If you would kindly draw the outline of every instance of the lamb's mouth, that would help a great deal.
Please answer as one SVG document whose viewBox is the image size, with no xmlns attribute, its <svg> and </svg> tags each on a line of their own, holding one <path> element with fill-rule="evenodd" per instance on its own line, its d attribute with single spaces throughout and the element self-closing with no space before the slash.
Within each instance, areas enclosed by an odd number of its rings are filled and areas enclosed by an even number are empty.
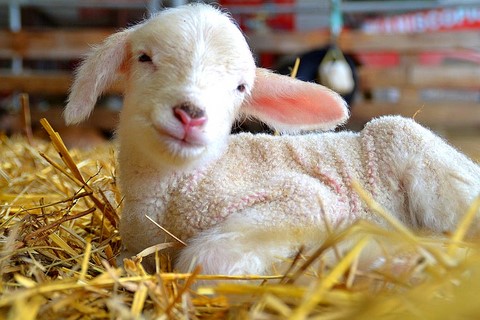
<svg viewBox="0 0 480 320">
<path fill-rule="evenodd" d="M 160 139 L 165 140 L 169 143 L 174 143 L 182 147 L 191 148 L 202 148 L 206 146 L 206 142 L 203 136 L 193 134 L 177 132 L 173 132 L 169 130 L 155 126 L 153 126 L 158 135 L 159 135 Z"/>
</svg>

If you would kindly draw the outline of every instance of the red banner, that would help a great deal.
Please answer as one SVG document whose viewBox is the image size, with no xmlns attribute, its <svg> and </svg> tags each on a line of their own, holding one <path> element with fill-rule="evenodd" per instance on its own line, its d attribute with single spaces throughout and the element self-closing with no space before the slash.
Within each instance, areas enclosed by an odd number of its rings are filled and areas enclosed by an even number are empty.
<svg viewBox="0 0 480 320">
<path fill-rule="evenodd" d="M 367 20 L 362 27 L 362 31 L 373 33 L 409 33 L 428 32 L 447 31 L 471 29 L 475 29 L 480 28 L 480 7 L 460 7 L 456 8 L 451 8 L 422 11 L 409 14 L 405 14 Z"/>
</svg>

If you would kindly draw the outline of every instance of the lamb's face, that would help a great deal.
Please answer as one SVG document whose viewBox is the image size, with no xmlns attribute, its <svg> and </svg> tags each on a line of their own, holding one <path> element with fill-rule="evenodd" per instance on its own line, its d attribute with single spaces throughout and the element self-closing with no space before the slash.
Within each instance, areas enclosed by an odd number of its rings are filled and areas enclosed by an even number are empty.
<svg viewBox="0 0 480 320">
<path fill-rule="evenodd" d="M 120 130 L 124 127 L 128 132 L 119 134 L 138 141 L 145 154 L 154 161 L 183 165 L 198 159 L 208 159 L 223 149 L 240 105 L 247 97 L 253 85 L 255 74 L 255 66 L 253 58 L 244 37 L 235 25 L 224 15 L 212 8 L 205 6 L 194 6 L 169 10 L 148 21 L 133 31 L 129 37 L 127 71 L 128 83 L 125 98 L 125 109 L 122 115 Z"/>
</svg>

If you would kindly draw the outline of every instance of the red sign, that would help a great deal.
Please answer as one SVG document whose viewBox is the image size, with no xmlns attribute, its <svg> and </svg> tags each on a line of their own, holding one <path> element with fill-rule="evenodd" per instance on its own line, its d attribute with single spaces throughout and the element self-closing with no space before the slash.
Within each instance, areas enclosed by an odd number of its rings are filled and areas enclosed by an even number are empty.
<svg viewBox="0 0 480 320">
<path fill-rule="evenodd" d="M 450 8 L 424 11 L 381 18 L 367 20 L 362 27 L 362 31 L 373 33 L 412 33 L 438 31 L 446 31 L 472 29 L 480 28 L 480 7 L 460 7 L 456 8 Z"/>
</svg>

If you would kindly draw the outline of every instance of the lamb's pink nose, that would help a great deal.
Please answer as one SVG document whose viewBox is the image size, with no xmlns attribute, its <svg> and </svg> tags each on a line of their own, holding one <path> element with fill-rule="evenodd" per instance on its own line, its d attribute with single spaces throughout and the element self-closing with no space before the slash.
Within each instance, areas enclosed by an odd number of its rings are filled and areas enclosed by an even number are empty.
<svg viewBox="0 0 480 320">
<path fill-rule="evenodd" d="M 205 115 L 205 111 L 191 104 L 184 103 L 173 108 L 174 114 L 177 119 L 185 126 L 193 127 L 202 125 L 206 122 L 207 118 Z"/>
</svg>

